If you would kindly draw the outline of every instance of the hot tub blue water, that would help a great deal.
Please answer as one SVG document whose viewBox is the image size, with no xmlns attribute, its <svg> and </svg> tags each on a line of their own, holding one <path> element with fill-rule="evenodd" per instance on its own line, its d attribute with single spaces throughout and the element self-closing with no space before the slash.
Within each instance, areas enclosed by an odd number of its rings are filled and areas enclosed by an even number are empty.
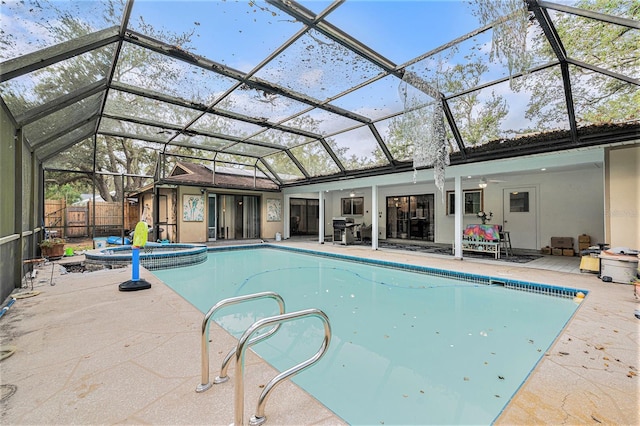
<svg viewBox="0 0 640 426">
<path fill-rule="evenodd" d="M 223 298 L 271 290 L 283 295 L 287 311 L 319 307 L 331 320 L 333 336 L 329 350 L 319 363 L 295 377 L 294 381 L 350 424 L 489 424 L 495 420 L 575 312 L 578 304 L 572 300 L 578 290 L 468 274 L 346 257 L 340 259 L 270 248 L 212 251 L 205 263 L 176 270 L 154 271 L 157 276 L 204 313 Z M 258 354 L 281 371 L 309 357 L 316 351 L 323 334 L 322 324 L 315 318 L 285 324 L 273 337 L 252 347 Z M 215 320 L 233 335 L 240 336 L 255 320 L 277 314 L 277 306 L 267 301 L 255 301 L 222 309 Z M 212 347 L 215 351 L 231 349 Z"/>
<path fill-rule="evenodd" d="M 177 268 L 186 266 L 195 265 L 205 262 L 207 258 L 207 246 L 198 244 L 168 243 L 157 243 L 149 242 L 140 251 L 140 264 L 147 269 L 151 270 Z M 132 255 L 132 245 L 122 245 L 124 246 L 111 247 L 94 250 L 85 253 L 85 258 L 87 263 L 99 264 L 108 267 L 121 267 L 131 263 Z"/>
</svg>

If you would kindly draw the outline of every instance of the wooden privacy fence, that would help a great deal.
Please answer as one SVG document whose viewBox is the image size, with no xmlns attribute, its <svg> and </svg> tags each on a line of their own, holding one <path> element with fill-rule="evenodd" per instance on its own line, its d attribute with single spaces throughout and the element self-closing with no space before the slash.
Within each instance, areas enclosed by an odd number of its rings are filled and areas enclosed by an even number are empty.
<svg viewBox="0 0 640 426">
<path fill-rule="evenodd" d="M 89 202 L 83 205 L 67 205 L 65 200 L 45 200 L 44 226 L 49 235 L 66 238 L 112 236 L 110 235 L 120 236 L 123 231 L 133 230 L 139 219 L 139 213 L 137 204 L 124 203 L 124 209 L 122 202 Z M 95 223 L 93 223 L 94 217 L 95 208 Z"/>
</svg>

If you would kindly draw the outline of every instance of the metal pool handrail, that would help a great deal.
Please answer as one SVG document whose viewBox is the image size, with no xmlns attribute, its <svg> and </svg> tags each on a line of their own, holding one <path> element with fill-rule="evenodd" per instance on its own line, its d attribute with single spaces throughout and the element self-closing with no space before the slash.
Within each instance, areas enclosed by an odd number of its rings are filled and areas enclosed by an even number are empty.
<svg viewBox="0 0 640 426">
<path fill-rule="evenodd" d="M 244 424 L 244 357 L 245 351 L 252 343 L 251 336 L 260 329 L 273 324 L 277 326 L 285 322 L 312 316 L 320 318 L 324 325 L 324 338 L 319 350 L 310 358 L 277 375 L 266 385 L 259 398 L 255 415 L 250 419 L 250 425 L 257 426 L 265 422 L 264 407 L 271 390 L 282 381 L 314 364 L 326 353 L 331 339 L 331 329 L 328 317 L 323 311 L 315 308 L 303 310 L 266 318 L 259 320 L 249 327 L 241 337 L 235 350 L 236 371 L 234 395 L 234 425 L 239 426 Z"/>
<path fill-rule="evenodd" d="M 240 296 L 224 299 L 213 305 L 205 315 L 201 327 L 201 382 L 196 388 L 196 392 L 203 392 L 211 388 L 212 384 L 209 380 L 209 328 L 210 320 L 215 312 L 220 308 L 252 300 L 267 298 L 275 299 L 279 305 L 281 316 L 285 311 L 285 303 L 282 297 L 277 293 L 269 291 Z M 279 329 L 281 323 L 277 323 L 272 330 L 256 337 L 249 342 L 249 345 L 269 337 Z"/>
</svg>

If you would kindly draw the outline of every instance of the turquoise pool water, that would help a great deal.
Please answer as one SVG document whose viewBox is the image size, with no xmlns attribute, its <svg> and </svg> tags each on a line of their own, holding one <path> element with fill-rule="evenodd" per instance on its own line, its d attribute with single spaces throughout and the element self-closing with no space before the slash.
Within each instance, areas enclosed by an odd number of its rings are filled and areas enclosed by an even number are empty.
<svg viewBox="0 0 640 426">
<path fill-rule="evenodd" d="M 494 421 L 579 306 L 569 297 L 558 297 L 510 289 L 499 285 L 478 284 L 406 271 L 270 248 L 210 252 L 206 263 L 185 268 L 153 271 L 155 275 L 203 312 L 223 298 L 269 290 L 284 296 L 287 312 L 308 308 L 321 308 L 331 320 L 333 336 L 328 352 L 317 364 L 295 377 L 294 381 L 350 424 L 489 424 Z M 281 371 L 311 356 L 319 347 L 324 332 L 319 319 L 311 318 L 285 324 L 273 337 L 252 347 L 258 354 Z M 271 300 L 260 300 L 223 308 L 214 319 L 237 338 L 256 320 L 277 314 L 277 305 Z M 212 379 L 217 373 L 217 366 L 211 366 Z M 212 347 L 211 351 L 231 349 Z"/>
</svg>

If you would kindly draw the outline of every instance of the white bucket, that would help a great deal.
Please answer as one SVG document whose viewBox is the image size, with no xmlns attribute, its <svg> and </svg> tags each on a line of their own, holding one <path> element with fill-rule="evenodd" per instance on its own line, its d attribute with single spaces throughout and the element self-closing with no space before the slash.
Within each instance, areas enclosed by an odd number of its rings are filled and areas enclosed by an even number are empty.
<svg viewBox="0 0 640 426">
<path fill-rule="evenodd" d="M 277 241 L 281 241 L 282 237 L 281 233 L 279 232 L 278 231 L 275 235 L 276 242 Z"/>
</svg>

